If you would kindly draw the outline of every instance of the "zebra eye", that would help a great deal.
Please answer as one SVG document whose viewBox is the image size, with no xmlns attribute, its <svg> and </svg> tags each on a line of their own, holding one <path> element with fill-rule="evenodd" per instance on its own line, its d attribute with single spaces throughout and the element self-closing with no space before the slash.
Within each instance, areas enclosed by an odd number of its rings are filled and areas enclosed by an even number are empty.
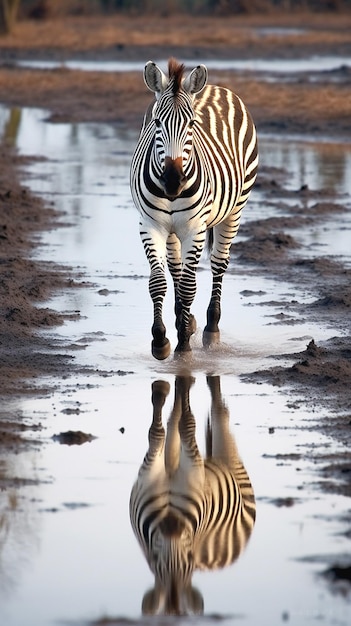
<svg viewBox="0 0 351 626">
<path fill-rule="evenodd" d="M 161 127 L 161 123 L 159 119 L 156 118 L 154 121 L 155 121 L 155 124 L 157 128 L 160 128 Z"/>
<path fill-rule="evenodd" d="M 196 120 L 195 119 L 192 119 L 191 121 L 190 119 L 189 126 L 191 129 L 194 125 Z"/>
</svg>

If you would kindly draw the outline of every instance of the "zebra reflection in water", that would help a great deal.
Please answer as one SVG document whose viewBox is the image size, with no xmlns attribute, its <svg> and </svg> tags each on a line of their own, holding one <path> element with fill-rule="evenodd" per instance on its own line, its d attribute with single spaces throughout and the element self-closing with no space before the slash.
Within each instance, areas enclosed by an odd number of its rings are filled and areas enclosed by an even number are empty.
<svg viewBox="0 0 351 626">
<path fill-rule="evenodd" d="M 142 609 L 144 614 L 170 614 L 177 615 L 200 614 L 204 611 L 202 594 L 191 584 L 194 570 L 211 570 L 224 567 L 234 562 L 243 550 L 252 532 L 255 520 L 255 502 L 253 489 L 246 471 L 239 457 L 234 438 L 229 429 L 229 413 L 221 394 L 219 376 L 207 376 L 207 382 L 211 395 L 211 409 L 206 428 L 206 458 L 201 457 L 195 438 L 195 420 L 190 407 L 189 392 L 194 380 L 191 376 L 177 376 L 175 383 L 175 397 L 166 432 L 162 424 L 162 409 L 170 388 L 166 381 L 157 381 L 152 384 L 153 419 L 149 432 L 149 447 L 132 490 L 130 500 L 130 518 L 133 529 L 155 579 L 154 587 L 144 595 Z"/>
</svg>

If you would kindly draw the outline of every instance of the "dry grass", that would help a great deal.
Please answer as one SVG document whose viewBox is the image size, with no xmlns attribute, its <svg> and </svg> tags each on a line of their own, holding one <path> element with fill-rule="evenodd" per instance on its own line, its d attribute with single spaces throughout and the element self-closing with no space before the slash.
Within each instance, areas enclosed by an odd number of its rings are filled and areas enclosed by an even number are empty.
<svg viewBox="0 0 351 626">
<path fill-rule="evenodd" d="M 215 46 L 237 48 L 253 45 L 263 48 L 273 48 L 282 44 L 282 37 L 274 34 L 262 34 L 256 28 L 267 26 L 283 26 L 291 28 L 308 28 L 307 32 L 284 34 L 284 46 L 296 50 L 302 45 L 337 45 L 350 43 L 351 13 L 346 15 L 332 14 L 325 15 L 313 14 L 278 16 L 215 17 L 207 18 L 176 15 L 168 18 L 157 18 L 148 16 L 134 17 L 113 15 L 107 18 L 99 16 L 58 18 L 44 21 L 24 21 L 17 24 L 13 33 L 0 39 L 0 49 L 14 48 L 19 49 L 32 48 L 36 49 L 44 47 L 69 49 L 73 51 L 84 51 L 96 48 L 106 48 L 124 45 L 148 46 L 152 45 L 183 46 Z"/>
</svg>

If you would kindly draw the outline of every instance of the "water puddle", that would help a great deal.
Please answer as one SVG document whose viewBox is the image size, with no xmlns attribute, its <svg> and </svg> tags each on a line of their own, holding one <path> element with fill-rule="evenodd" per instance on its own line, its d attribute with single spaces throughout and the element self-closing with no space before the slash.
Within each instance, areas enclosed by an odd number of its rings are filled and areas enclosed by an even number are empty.
<svg viewBox="0 0 351 626">
<path fill-rule="evenodd" d="M 129 497 L 148 446 L 148 431 L 152 422 L 151 384 L 158 379 L 170 387 L 163 411 L 163 425 L 171 414 L 179 366 L 173 359 L 161 364 L 150 357 L 151 307 L 147 288 L 148 270 L 138 233 L 138 217 L 131 203 L 128 184 L 129 163 L 136 137 L 134 132 L 100 124 L 49 124 L 44 111 L 23 109 L 14 131 L 9 110 L 0 109 L 0 127 L 2 134 L 11 132 L 21 154 L 45 157 L 29 166 L 25 180 L 35 192 L 64 211 L 63 223 L 70 224 L 46 234 L 35 256 L 79 269 L 90 284 L 80 290 L 61 294 L 46 304 L 61 311 L 81 311 L 80 321 L 69 321 L 54 334 L 63 347 L 69 343 L 86 346 L 75 355 L 79 362 L 89 365 L 96 375 L 65 380 L 49 397 L 24 400 L 19 408 L 24 419 L 43 423 L 45 444 L 38 450 L 5 459 L 4 471 L 24 478 L 17 489 L 1 495 L 8 502 L 1 520 L 0 563 L 0 618 L 5 626 L 47 626 L 58 622 L 80 624 L 105 616 L 139 620 L 142 600 L 154 579 L 133 533 L 129 517 Z M 194 380 L 190 392 L 190 405 L 196 420 L 196 441 L 202 457 L 206 450 L 205 428 L 212 401 L 207 376 L 217 377 L 229 416 L 229 427 L 253 487 L 256 500 L 257 519 L 246 549 L 232 566 L 194 572 L 192 582 L 203 597 L 207 622 L 217 624 L 218 616 L 248 626 L 269 626 L 285 621 L 305 626 L 317 621 L 344 626 L 350 623 L 350 605 L 344 596 L 332 595 L 319 575 L 333 557 L 347 552 L 349 545 L 342 518 L 349 508 L 349 501 L 340 495 L 324 495 L 313 484 L 317 480 L 314 464 L 304 456 L 306 448 L 338 450 L 328 436 L 317 436 L 306 428 L 319 418 L 302 407 L 297 411 L 282 393 L 266 385 L 243 384 L 238 375 L 270 364 L 269 354 L 301 351 L 312 336 L 317 341 L 330 335 L 328 330 L 303 320 L 292 327 L 270 324 L 266 317 L 272 311 L 264 305 L 247 307 L 243 292 L 248 289 L 258 294 L 251 300 L 258 303 L 262 290 L 267 300 L 294 298 L 292 286 L 231 271 L 227 276 L 223 295 L 222 344 L 208 353 L 201 348 L 201 326 L 210 289 L 210 274 L 205 260 L 199 272 L 198 289 L 194 310 L 200 327 L 191 364 L 186 364 Z M 261 138 L 261 164 L 289 168 L 291 188 L 336 188 L 345 195 L 351 193 L 351 151 L 348 145 L 305 143 Z M 334 222 L 327 236 L 323 227 L 303 236 L 318 240 L 326 254 L 351 254 L 343 233 Z M 51 440 L 53 435 L 69 430 L 90 432 L 96 439 L 81 446 L 65 446 Z M 262 196 L 255 190 L 245 219 L 256 219 L 262 213 Z M 171 341 L 175 345 L 171 296 L 165 310 Z"/>
<path fill-rule="evenodd" d="M 275 74 L 291 74 L 302 72 L 331 72 L 343 68 L 351 68 L 351 59 L 346 56 L 313 56 L 308 58 L 278 59 L 206 59 L 205 63 L 209 70 L 233 70 L 258 73 Z M 61 61 L 39 60 L 20 60 L 17 65 L 34 69 L 45 69 L 49 70 L 63 68 L 73 70 L 107 72 L 142 72 L 145 64 L 143 61 L 104 61 L 66 60 Z M 194 67 L 199 63 L 199 59 L 184 59 L 185 66 L 190 68 Z M 159 64 L 167 68 L 167 59 L 154 59 Z"/>
</svg>

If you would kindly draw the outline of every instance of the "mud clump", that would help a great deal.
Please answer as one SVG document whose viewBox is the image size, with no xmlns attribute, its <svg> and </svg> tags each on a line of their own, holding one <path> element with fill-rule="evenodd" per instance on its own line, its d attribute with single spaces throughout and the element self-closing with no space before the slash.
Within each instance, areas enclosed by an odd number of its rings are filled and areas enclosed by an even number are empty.
<svg viewBox="0 0 351 626">
<path fill-rule="evenodd" d="M 346 410 L 349 406 L 349 392 L 351 385 L 351 350 L 348 339 L 344 337 L 335 337 L 328 340 L 321 345 L 317 345 L 313 339 L 309 343 L 304 351 L 298 353 L 281 355 L 276 358 L 297 359 L 293 365 L 286 367 L 276 366 L 267 370 L 263 370 L 242 376 L 244 380 L 265 381 L 275 386 L 289 386 L 293 393 L 303 394 L 309 400 L 313 399 L 315 405 L 330 405 L 333 398 L 334 408 Z"/>
<path fill-rule="evenodd" d="M 53 435 L 52 439 L 55 441 L 65 445 L 81 445 L 85 443 L 93 441 L 96 437 L 90 434 L 85 433 L 81 431 L 74 431 L 70 430 L 68 431 L 62 432 L 58 434 Z"/>
<path fill-rule="evenodd" d="M 336 594 L 342 596 L 346 599 L 350 597 L 351 591 L 351 564 L 348 563 L 344 564 L 337 563 L 332 565 L 325 570 L 320 573 L 320 577 L 324 579 L 329 586 L 331 593 Z"/>
<path fill-rule="evenodd" d="M 345 580 L 350 583 L 350 590 L 351 588 L 351 565 L 345 566 L 334 565 L 327 569 L 323 574 L 327 578 L 332 581 Z"/>
<path fill-rule="evenodd" d="M 282 256 L 286 255 L 287 251 L 298 247 L 298 244 L 292 236 L 283 232 L 277 232 L 273 233 L 267 232 L 258 233 L 246 241 L 235 244 L 235 253 L 238 254 L 238 261 L 246 263 L 261 263 L 265 264 L 270 263 L 279 262 Z"/>
</svg>

